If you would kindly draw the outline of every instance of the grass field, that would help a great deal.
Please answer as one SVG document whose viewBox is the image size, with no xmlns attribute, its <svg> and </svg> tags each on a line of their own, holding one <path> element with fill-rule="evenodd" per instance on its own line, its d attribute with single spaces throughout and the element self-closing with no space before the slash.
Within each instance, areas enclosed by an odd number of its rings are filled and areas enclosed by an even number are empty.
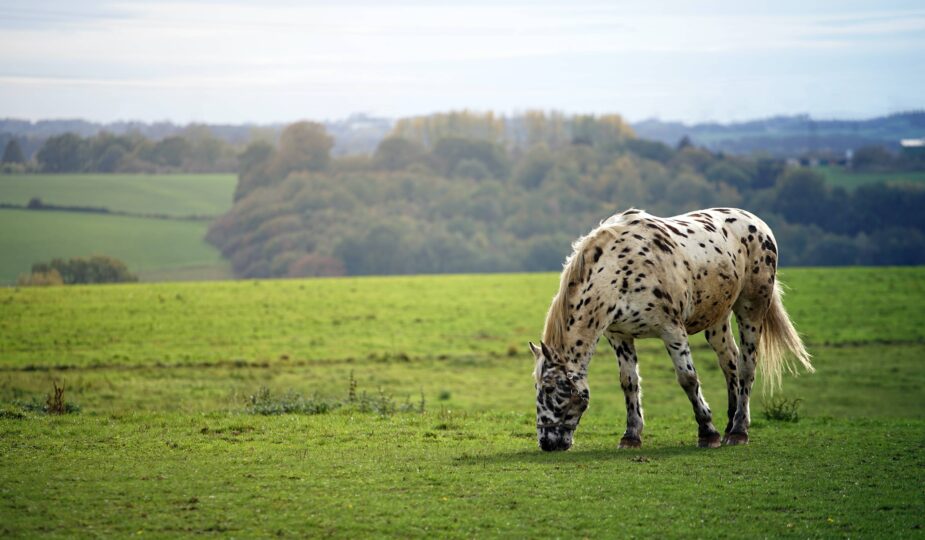
<svg viewBox="0 0 925 540">
<path fill-rule="evenodd" d="M 47 205 L 97 207 L 139 215 L 134 217 L 54 211 L 28 211 L 0 209 L 0 274 L 0 283 L 14 283 L 20 274 L 28 271 L 33 263 L 57 257 L 91 256 L 96 253 L 121 258 L 144 281 L 225 279 L 231 276 L 230 267 L 215 248 L 203 241 L 208 225 L 206 221 L 150 219 L 143 217 L 153 215 L 182 218 L 191 216 L 212 217 L 226 212 L 231 206 L 236 177 L 230 174 L 186 174 L 164 175 L 112 174 L 64 174 L 60 175 L 0 175 L 0 202 L 24 205 L 37 196 Z"/>
<path fill-rule="evenodd" d="M 143 279 L 168 279 L 184 272 L 194 271 L 195 277 L 229 277 L 230 270 L 217 249 L 205 242 L 204 237 L 208 226 L 208 222 L 168 220 L 81 213 L 19 210 L 5 209 L 0 211 L 0 272 L 0 283 L 15 283 L 19 274 L 28 272 L 33 263 L 59 257 L 89 256 L 95 254 L 109 255 L 122 260 Z"/>
<path fill-rule="evenodd" d="M 817 169 L 826 176 L 830 185 L 842 187 L 848 190 L 852 190 L 862 185 L 877 183 L 884 183 L 892 185 L 906 184 L 925 185 L 925 171 L 906 172 L 862 173 L 853 172 L 837 166 L 824 166 Z"/>
<path fill-rule="evenodd" d="M 799 423 L 763 419 L 761 393 L 754 398 L 752 444 L 709 451 L 696 449 L 696 425 L 660 343 L 644 341 L 639 345 L 647 423 L 644 449 L 620 452 L 615 447 L 623 428 L 623 399 L 611 353 L 601 348 L 591 368 L 592 402 L 570 452 L 545 455 L 536 448 L 530 359 L 524 341 L 536 338 L 557 277 L 549 274 L 421 277 L 171 284 L 0 290 L 0 536 L 50 537 L 210 534 L 241 537 L 264 536 L 567 536 L 896 537 L 919 535 L 925 523 L 925 365 L 925 268 L 788 270 L 783 275 L 792 288 L 785 301 L 814 354 L 817 374 L 785 379 L 783 396 L 801 399 Z M 296 391 L 312 404 L 345 399 L 352 376 L 360 393 L 380 402 L 379 389 L 412 411 L 371 413 L 351 402 L 327 414 L 249 415 L 249 397 L 265 386 L 276 396 Z M 691 339 L 705 394 L 715 410 L 724 410 L 722 375 L 699 335 Z M 16 402 L 44 396 L 55 381 L 66 385 L 66 398 L 82 406 L 79 415 L 51 416 L 25 411 Z"/>
<path fill-rule="evenodd" d="M 0 175 L 0 202 L 23 205 L 27 204 L 31 198 L 38 197 L 46 204 L 61 206 L 103 207 L 113 211 L 141 214 L 155 214 L 173 216 L 218 216 L 230 209 L 237 180 L 235 174 L 179 174 L 157 175 L 127 174 L 41 174 L 37 175 Z"/>
</svg>

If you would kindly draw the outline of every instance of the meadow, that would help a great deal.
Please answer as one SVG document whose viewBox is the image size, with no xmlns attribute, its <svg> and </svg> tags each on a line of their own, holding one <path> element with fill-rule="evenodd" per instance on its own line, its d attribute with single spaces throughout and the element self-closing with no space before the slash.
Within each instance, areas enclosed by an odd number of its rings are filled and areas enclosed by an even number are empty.
<svg viewBox="0 0 925 540">
<path fill-rule="evenodd" d="M 23 206 L 36 196 L 46 205 L 103 208 L 127 215 L 0 209 L 0 250 L 4 255 L 0 262 L 0 283 L 11 284 L 35 262 L 47 261 L 54 257 L 71 257 L 101 254 L 120 258 L 144 281 L 229 278 L 231 274 L 229 266 L 214 247 L 204 241 L 209 219 L 230 209 L 236 176 L 228 174 L 182 174 L 160 175 L 120 174 L 59 174 L 55 175 L 0 175 L 0 202 Z"/>
<path fill-rule="evenodd" d="M 142 280 L 164 280 L 179 277 L 189 273 L 199 279 L 229 277 L 230 270 L 218 251 L 204 240 L 209 223 L 204 221 L 170 220 L 85 213 L 1 209 L 0 215 L 0 251 L 4 254 L 0 262 L 0 283 L 14 283 L 21 273 L 28 272 L 33 263 L 59 257 L 85 257 L 96 254 L 113 256 L 125 262 L 131 271 L 138 274 Z"/>
<path fill-rule="evenodd" d="M 642 450 L 617 450 L 625 413 L 612 353 L 601 346 L 590 371 L 592 402 L 569 453 L 544 454 L 536 448 L 532 364 L 525 341 L 536 340 L 558 276 L 550 274 L 404 277 L 159 284 L 0 290 L 0 535 L 49 537 L 213 534 L 223 536 L 626 536 L 812 537 L 917 536 L 925 524 L 925 369 L 920 361 L 925 347 L 925 268 L 785 269 L 788 308 L 814 355 L 817 374 L 788 377 L 777 396 L 800 401 L 797 423 L 762 415 L 771 398 L 759 392 L 753 401 L 752 444 L 709 451 L 696 448 L 696 425 L 661 343 L 643 340 L 639 346 L 647 425 Z M 702 337 L 694 336 L 694 354 L 706 396 L 716 411 L 725 410 L 722 376 Z M 65 385 L 65 400 L 80 406 L 80 413 L 56 416 L 37 411 L 53 384 Z M 258 415 L 269 404 L 298 403 L 304 414 Z"/>
<path fill-rule="evenodd" d="M 925 185 L 925 172 L 920 171 L 874 172 L 854 172 L 839 166 L 824 166 L 818 168 L 825 176 L 830 185 L 844 188 L 850 191 L 862 185 L 878 183 L 885 183 L 889 185 Z"/>
<path fill-rule="evenodd" d="M 98 173 L 94 174 L 25 174 L 0 176 L 0 202 L 21 205 L 25 205 L 34 197 L 38 197 L 46 204 L 61 206 L 101 207 L 114 211 L 138 214 L 156 214 L 176 217 L 195 216 L 216 217 L 230 209 L 237 178 L 235 174 L 163 174 L 159 175 Z"/>
</svg>

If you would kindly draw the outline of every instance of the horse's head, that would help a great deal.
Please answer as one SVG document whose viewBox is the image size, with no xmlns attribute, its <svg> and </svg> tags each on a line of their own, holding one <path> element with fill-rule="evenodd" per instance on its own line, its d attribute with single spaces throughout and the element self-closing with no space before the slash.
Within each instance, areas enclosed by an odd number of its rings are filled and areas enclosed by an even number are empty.
<svg viewBox="0 0 925 540">
<path fill-rule="evenodd" d="M 586 371 L 578 365 L 571 363 L 557 355 L 541 342 L 541 348 L 529 343 L 536 360 L 536 366 L 534 374 L 536 386 L 537 435 L 540 448 L 545 451 L 567 450 L 572 446 L 573 435 L 581 416 L 588 406 L 590 397 Z"/>
</svg>

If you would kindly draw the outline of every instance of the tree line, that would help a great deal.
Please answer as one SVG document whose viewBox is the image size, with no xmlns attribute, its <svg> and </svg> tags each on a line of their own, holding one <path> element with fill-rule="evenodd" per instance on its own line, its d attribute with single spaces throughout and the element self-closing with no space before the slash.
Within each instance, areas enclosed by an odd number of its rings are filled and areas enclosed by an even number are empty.
<svg viewBox="0 0 925 540">
<path fill-rule="evenodd" d="M 818 172 L 789 165 L 777 158 L 729 156 L 685 143 L 674 146 L 638 138 L 619 117 L 574 116 L 533 114 L 512 120 L 470 113 L 451 113 L 400 121 L 370 156 L 331 157 L 332 140 L 321 125 L 303 121 L 285 128 L 277 144 L 254 142 L 239 155 L 239 180 L 232 210 L 212 224 L 207 237 L 230 260 L 237 276 L 263 277 L 558 270 L 574 238 L 611 214 L 633 206 L 666 216 L 712 206 L 742 206 L 762 216 L 776 230 L 784 265 L 925 264 L 925 192 L 918 187 L 877 184 L 850 191 L 829 186 Z"/>
<path fill-rule="evenodd" d="M 237 168 L 237 156 L 239 148 L 213 135 L 209 129 L 203 126 L 190 126 L 180 134 L 156 140 L 149 139 L 138 133 L 116 134 L 105 132 L 86 137 L 71 133 L 50 136 L 41 144 L 32 160 L 27 159 L 18 140 L 12 137 L 7 143 L 2 154 L 2 172 L 94 173 L 234 172 Z"/>
</svg>

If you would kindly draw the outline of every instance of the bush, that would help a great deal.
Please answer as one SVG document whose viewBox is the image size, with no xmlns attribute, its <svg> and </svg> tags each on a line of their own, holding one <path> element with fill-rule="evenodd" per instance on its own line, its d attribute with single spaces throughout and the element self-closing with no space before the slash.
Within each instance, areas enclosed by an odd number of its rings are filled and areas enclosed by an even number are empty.
<svg viewBox="0 0 925 540">
<path fill-rule="evenodd" d="M 63 285 L 64 282 L 59 272 L 56 269 L 52 268 L 44 272 L 33 272 L 29 274 L 21 274 L 17 280 L 17 285 L 22 286 L 54 286 Z"/>
<path fill-rule="evenodd" d="M 132 282 L 138 282 L 137 276 L 129 271 L 124 262 L 109 256 L 95 255 L 88 258 L 72 258 L 66 261 L 62 259 L 54 259 L 48 263 L 36 263 L 32 265 L 31 275 L 19 279 L 30 285 L 46 285 L 61 284 L 56 281 L 60 280 L 64 284 L 86 284 Z"/>
</svg>

